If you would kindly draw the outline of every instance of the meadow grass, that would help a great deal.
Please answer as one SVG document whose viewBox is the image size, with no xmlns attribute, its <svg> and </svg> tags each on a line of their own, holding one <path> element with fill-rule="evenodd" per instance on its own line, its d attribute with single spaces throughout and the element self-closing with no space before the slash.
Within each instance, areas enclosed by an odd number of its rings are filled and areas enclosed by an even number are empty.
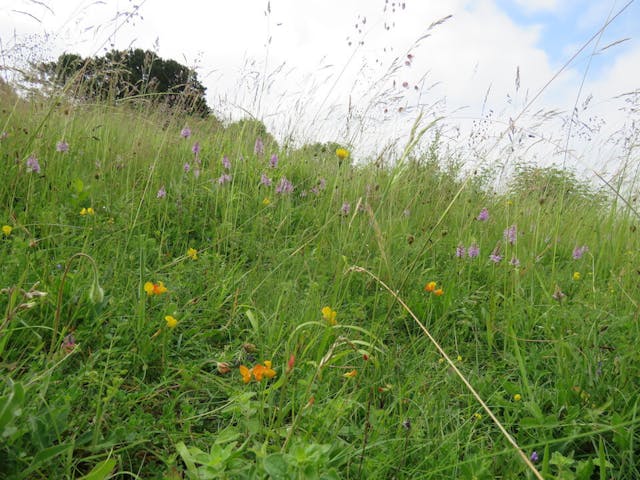
<svg viewBox="0 0 640 480">
<path fill-rule="evenodd" d="M 544 479 L 638 478 L 638 237 L 632 201 L 596 192 L 567 172 L 550 168 L 522 167 L 501 194 L 491 190 L 491 177 L 467 174 L 435 144 L 424 152 L 410 147 L 400 164 L 383 166 L 337 158 L 335 152 L 280 148 L 254 121 L 225 126 L 149 107 L 69 103 L 62 99 L 24 101 L 3 92 L 0 151 L 2 164 L 0 257 L 3 317 L 0 321 L 0 476 L 8 478 L 455 478 L 535 478 L 533 472 L 456 373 L 465 378 Z M 414 319 L 414 315 L 452 361 L 450 365 Z"/>
</svg>

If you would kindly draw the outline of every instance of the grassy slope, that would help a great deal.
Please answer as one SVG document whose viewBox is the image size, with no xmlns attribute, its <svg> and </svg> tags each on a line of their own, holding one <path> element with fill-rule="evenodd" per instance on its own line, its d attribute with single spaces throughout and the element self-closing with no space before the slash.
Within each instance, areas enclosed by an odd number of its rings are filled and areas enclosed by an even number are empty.
<svg viewBox="0 0 640 480">
<path fill-rule="evenodd" d="M 20 384 L 26 392 L 20 415 L 6 426 L 0 473 L 38 478 L 75 478 L 109 457 L 123 476 L 179 478 L 197 447 L 212 457 L 211 478 L 252 478 L 285 472 L 286 477 L 394 478 L 517 478 L 528 469 L 401 306 L 367 274 L 346 271 L 354 264 L 370 269 L 398 293 L 425 324 L 526 452 L 538 451 L 545 478 L 588 477 L 590 467 L 603 478 L 638 476 L 636 419 L 638 382 L 637 323 L 638 241 L 633 218 L 574 190 L 563 196 L 521 184 L 513 194 L 489 195 L 479 179 L 460 180 L 445 158 L 418 153 L 400 171 L 340 165 L 332 155 L 313 157 L 267 145 L 264 157 L 253 154 L 255 132 L 188 121 L 195 135 L 186 141 L 178 135 L 185 121 L 150 110 L 139 114 L 122 107 L 23 104 L 5 97 L 1 120 L 8 137 L 1 141 L 0 222 L 14 228 L 0 243 L 1 287 L 37 288 L 50 294 L 32 308 L 13 313 L 21 294 L 0 296 L 6 316 L 0 331 L 0 375 Z M 271 360 L 278 375 L 272 380 L 244 385 L 237 367 Z M 106 301 L 94 306 L 87 295 L 92 282 L 91 264 L 84 258 L 68 259 L 80 251 L 92 256 L 98 267 Z M 478 244 L 479 258 L 455 258 L 456 245 Z M 165 283 L 169 293 L 148 297 L 142 287 L 148 281 Z M 233 182 L 219 185 L 223 155 L 229 155 Z M 191 146 L 200 142 L 203 172 L 195 178 Z M 283 175 L 296 186 L 292 195 L 278 195 L 274 189 Z M 25 160 L 32 153 L 40 160 L 42 175 L 26 172 Z M 321 316 L 324 305 L 337 310 L 337 325 L 331 327 Z M 60 347 L 63 337 L 72 331 L 78 345 L 69 354 Z M 425 293 L 423 286 L 432 279 L 445 290 L 442 296 Z M 513 246 L 503 238 L 503 230 L 517 224 L 518 238 Z M 495 265 L 487 257 L 499 244 L 505 260 Z M 572 258 L 574 246 L 589 245 L 589 251 L 580 261 Z M 68 153 L 55 152 L 56 143 L 63 138 L 71 145 Z M 166 329 L 165 314 L 180 320 L 175 330 Z M 487 222 L 475 220 L 482 206 L 491 212 Z M 58 326 L 54 336 L 58 290 L 62 289 Z M 216 362 L 228 362 L 232 371 L 220 375 Z M 274 179 L 271 187 L 259 185 L 262 172 Z M 272 153 L 280 155 L 277 169 L 268 165 Z M 323 178 L 327 186 L 317 194 L 310 192 Z M 567 295 L 560 301 L 552 298 L 557 286 Z M 186 255 L 188 247 L 199 250 L 195 261 Z M 344 201 L 352 206 L 348 216 L 341 212 Z M 508 264 L 512 256 L 520 260 L 519 268 Z M 164 184 L 167 198 L 156 198 Z M 79 215 L 90 206 L 96 215 Z M 292 354 L 296 365 L 286 372 Z M 342 375 L 356 369 L 354 379 Z"/>
</svg>

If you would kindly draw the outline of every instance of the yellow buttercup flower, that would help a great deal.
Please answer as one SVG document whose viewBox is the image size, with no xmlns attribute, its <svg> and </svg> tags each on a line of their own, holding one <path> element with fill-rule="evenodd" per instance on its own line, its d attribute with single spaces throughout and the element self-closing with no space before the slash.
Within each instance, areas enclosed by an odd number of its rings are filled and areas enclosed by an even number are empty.
<svg viewBox="0 0 640 480">
<path fill-rule="evenodd" d="M 87 207 L 89 208 L 82 208 L 80 212 L 80 215 L 84 216 L 87 215 L 94 215 L 95 213 L 94 209 L 91 207 Z"/>
<path fill-rule="evenodd" d="M 2 227 L 2 232 L 5 236 L 9 236 L 14 228 L 9 225 L 5 225 L 3 226 Z"/>
<path fill-rule="evenodd" d="M 322 308 L 321 312 L 324 319 L 326 321 L 332 326 L 336 325 L 337 323 L 336 316 L 337 318 L 337 312 L 334 310 L 329 306 L 326 306 Z"/>
<path fill-rule="evenodd" d="M 343 160 L 349 157 L 350 153 L 347 149 L 341 147 L 336 149 L 336 156 L 341 160 Z"/>
<path fill-rule="evenodd" d="M 522 398 L 521 394 L 517 393 L 513 396 L 514 401 L 518 402 L 522 400 Z"/>
<path fill-rule="evenodd" d="M 191 247 L 187 250 L 187 256 L 193 260 L 196 260 L 198 257 L 198 251 L 195 249 Z"/>
<path fill-rule="evenodd" d="M 271 204 L 271 202 L 269 198 L 267 197 L 265 197 L 262 201 L 263 206 L 267 206 Z"/>
<path fill-rule="evenodd" d="M 572 277 L 574 281 L 579 281 L 581 279 L 581 275 L 579 271 L 578 273 L 577 271 L 573 273 Z"/>
<path fill-rule="evenodd" d="M 175 328 L 177 326 L 178 322 L 178 320 L 172 316 L 170 315 L 168 315 L 164 317 L 168 328 L 171 329 Z"/>
</svg>

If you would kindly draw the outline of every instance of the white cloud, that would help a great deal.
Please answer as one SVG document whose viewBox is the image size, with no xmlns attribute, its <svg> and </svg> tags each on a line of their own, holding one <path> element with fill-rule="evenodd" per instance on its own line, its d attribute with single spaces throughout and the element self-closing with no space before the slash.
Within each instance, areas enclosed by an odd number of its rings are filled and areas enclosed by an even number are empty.
<svg viewBox="0 0 640 480">
<path fill-rule="evenodd" d="M 588 86 L 596 94 L 603 99 L 609 98 L 625 92 L 636 90 L 640 87 L 640 45 L 636 43 L 633 47 L 616 56 L 611 65 L 605 71 L 602 77 L 596 80 L 589 82 Z"/>
</svg>

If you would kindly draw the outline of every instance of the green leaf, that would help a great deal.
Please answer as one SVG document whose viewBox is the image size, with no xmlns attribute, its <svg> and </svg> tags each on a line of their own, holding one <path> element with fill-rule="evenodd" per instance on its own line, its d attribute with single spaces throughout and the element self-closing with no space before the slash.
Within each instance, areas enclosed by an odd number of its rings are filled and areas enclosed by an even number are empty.
<svg viewBox="0 0 640 480">
<path fill-rule="evenodd" d="M 578 462 L 575 473 L 578 480 L 590 480 L 592 474 L 594 470 L 594 465 L 592 459 L 587 461 L 582 461 Z"/>
<path fill-rule="evenodd" d="M 320 478 L 322 480 L 339 480 L 340 478 L 335 468 L 331 468 L 331 469 L 321 473 Z"/>
<path fill-rule="evenodd" d="M 575 460 L 571 458 L 567 457 L 556 451 L 552 455 L 549 463 L 553 465 L 557 465 L 559 467 L 572 466 L 575 462 Z"/>
<path fill-rule="evenodd" d="M 66 444 L 54 445 L 38 452 L 34 457 L 29 468 L 28 468 L 22 472 L 22 477 L 25 478 L 29 474 L 35 471 L 42 466 L 49 463 L 52 459 L 68 450 L 73 448 L 73 443 L 68 443 Z"/>
<path fill-rule="evenodd" d="M 73 193 L 79 194 L 83 192 L 84 188 L 84 184 L 82 180 L 78 178 L 76 178 L 71 181 L 71 189 L 75 192 Z"/>
<path fill-rule="evenodd" d="M 176 445 L 176 449 L 187 467 L 188 472 L 196 472 L 196 467 L 191 454 L 184 443 L 185 442 L 178 442 Z"/>
<path fill-rule="evenodd" d="M 284 455 L 281 453 L 274 453 L 264 458 L 263 463 L 263 467 L 266 472 L 275 480 L 281 479 L 285 479 L 289 478 L 287 474 L 288 467 Z"/>
<path fill-rule="evenodd" d="M 15 383 L 10 379 L 8 379 L 9 387 L 9 394 L 0 398 L 0 435 L 4 437 L 8 435 L 6 429 L 13 420 L 21 415 L 24 402 L 24 389 L 20 383 Z"/>
<path fill-rule="evenodd" d="M 259 324 L 254 314 L 251 310 L 246 310 L 246 315 L 250 322 L 252 327 L 255 332 L 259 332 Z"/>
<path fill-rule="evenodd" d="M 111 458 L 99 463 L 86 475 L 77 480 L 103 480 L 109 476 L 117 463 L 115 459 Z"/>
</svg>

